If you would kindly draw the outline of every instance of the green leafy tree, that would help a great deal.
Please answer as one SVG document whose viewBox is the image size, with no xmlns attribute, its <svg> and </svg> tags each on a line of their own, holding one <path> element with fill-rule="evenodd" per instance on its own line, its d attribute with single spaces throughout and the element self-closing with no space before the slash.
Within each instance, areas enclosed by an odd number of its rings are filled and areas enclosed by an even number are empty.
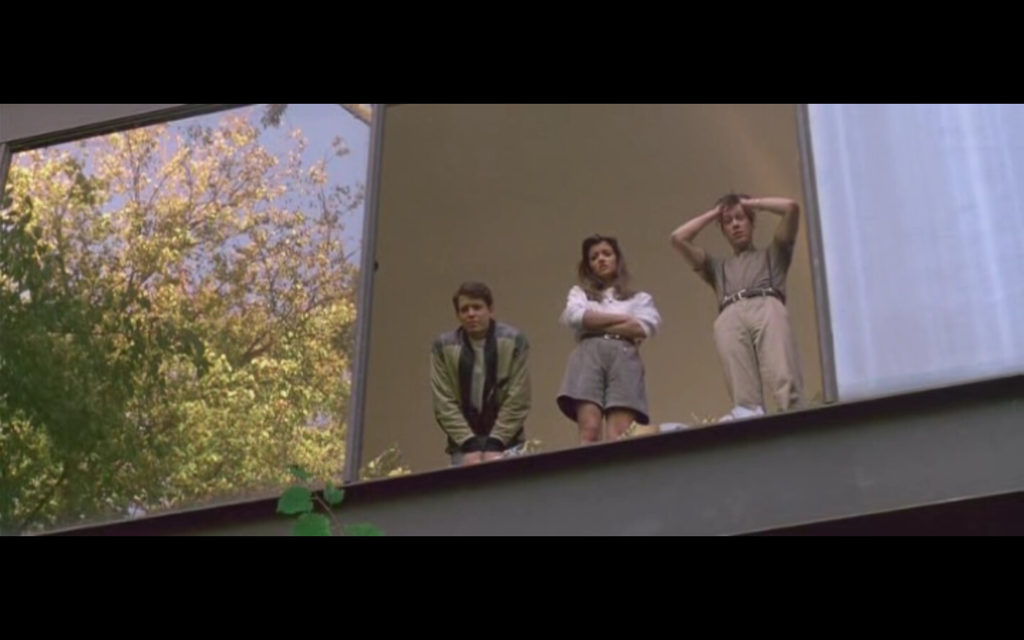
<svg viewBox="0 0 1024 640">
<path fill-rule="evenodd" d="M 98 518 L 122 517 L 248 495 L 276 493 L 287 480 L 283 465 L 294 461 L 320 477 L 335 478 L 342 465 L 354 328 L 356 271 L 342 242 L 343 222 L 363 201 L 361 185 L 331 184 L 327 165 L 348 150 L 338 137 L 333 154 L 311 164 L 304 160 L 307 142 L 300 131 L 291 132 L 287 152 L 272 153 L 262 139 L 266 129 L 244 112 L 231 112 L 215 126 L 155 126 L 118 133 L 68 146 L 19 153 L 12 164 L 0 211 L 0 531 L 10 534 Z"/>
</svg>

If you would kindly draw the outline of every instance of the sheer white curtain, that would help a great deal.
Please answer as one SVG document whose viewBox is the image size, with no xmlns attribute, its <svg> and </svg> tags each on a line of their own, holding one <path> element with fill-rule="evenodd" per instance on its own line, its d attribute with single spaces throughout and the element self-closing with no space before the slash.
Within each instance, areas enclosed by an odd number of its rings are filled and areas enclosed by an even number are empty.
<svg viewBox="0 0 1024 640">
<path fill-rule="evenodd" d="M 846 400 L 1024 372 L 1024 173 L 1024 105 L 809 105 L 809 118 L 832 324 L 839 398 Z"/>
</svg>

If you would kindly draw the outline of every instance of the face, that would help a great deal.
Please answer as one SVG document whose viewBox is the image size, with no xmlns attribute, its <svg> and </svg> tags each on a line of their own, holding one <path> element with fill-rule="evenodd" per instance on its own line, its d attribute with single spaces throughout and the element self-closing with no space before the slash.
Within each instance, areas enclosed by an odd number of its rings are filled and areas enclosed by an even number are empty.
<svg viewBox="0 0 1024 640">
<path fill-rule="evenodd" d="M 492 309 L 488 307 L 485 300 L 464 295 L 459 295 L 457 303 L 458 308 L 456 314 L 462 328 L 471 338 L 480 338 L 485 337 L 489 328 L 492 316 Z"/>
<path fill-rule="evenodd" d="M 588 254 L 588 261 L 591 271 L 602 281 L 609 282 L 615 279 L 617 272 L 617 257 L 614 250 L 610 244 L 606 242 L 599 242 L 590 248 Z"/>
<path fill-rule="evenodd" d="M 734 249 L 742 249 L 750 245 L 752 234 L 752 224 L 750 220 L 744 212 L 741 206 L 738 204 L 722 212 L 721 224 L 723 232 Z"/>
</svg>

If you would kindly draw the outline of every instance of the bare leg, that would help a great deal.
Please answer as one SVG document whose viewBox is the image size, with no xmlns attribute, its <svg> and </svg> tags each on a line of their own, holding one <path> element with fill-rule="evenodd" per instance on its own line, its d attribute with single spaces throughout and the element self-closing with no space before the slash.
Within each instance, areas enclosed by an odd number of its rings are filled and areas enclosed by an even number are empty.
<svg viewBox="0 0 1024 640">
<path fill-rule="evenodd" d="M 580 440 L 580 444 L 588 444 L 597 442 L 601 440 L 602 422 L 603 413 L 600 407 L 592 403 L 586 402 L 579 402 L 577 409 L 577 421 L 579 428 Z"/>
<path fill-rule="evenodd" d="M 636 418 L 636 414 L 632 411 L 627 409 L 610 409 L 606 419 L 608 430 L 608 440 L 616 440 L 622 437 L 627 431 Z"/>
</svg>

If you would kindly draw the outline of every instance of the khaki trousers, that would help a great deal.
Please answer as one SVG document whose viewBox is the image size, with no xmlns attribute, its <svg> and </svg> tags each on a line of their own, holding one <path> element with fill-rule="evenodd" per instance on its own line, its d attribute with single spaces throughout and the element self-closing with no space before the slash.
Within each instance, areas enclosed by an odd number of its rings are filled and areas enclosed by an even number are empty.
<svg viewBox="0 0 1024 640">
<path fill-rule="evenodd" d="M 727 387 L 734 405 L 749 408 L 764 407 L 763 382 L 774 398 L 779 409 L 785 410 L 799 407 L 803 402 L 803 385 L 795 339 L 790 327 L 788 312 L 784 304 L 775 297 L 767 296 L 740 300 L 730 305 L 720 313 L 714 324 L 714 338 L 724 371 Z"/>
</svg>

